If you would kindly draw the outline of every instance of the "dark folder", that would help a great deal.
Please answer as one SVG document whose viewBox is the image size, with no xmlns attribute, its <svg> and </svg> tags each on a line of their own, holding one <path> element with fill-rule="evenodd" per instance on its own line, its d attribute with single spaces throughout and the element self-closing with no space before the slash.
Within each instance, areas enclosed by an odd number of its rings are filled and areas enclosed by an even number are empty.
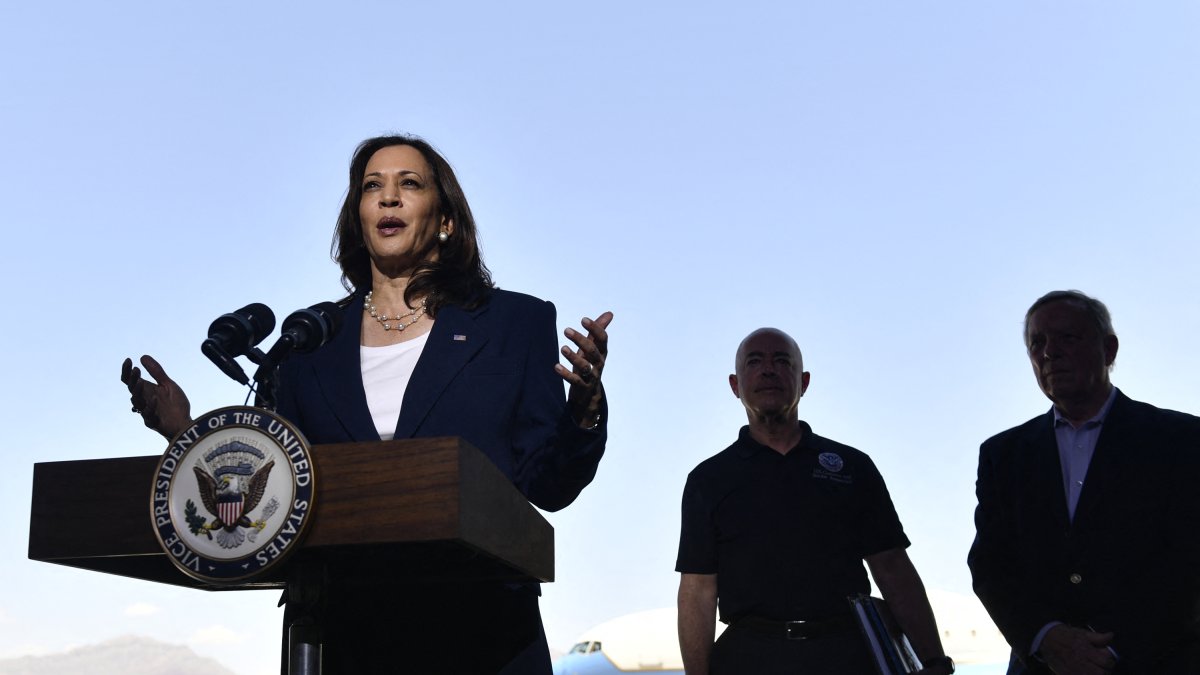
<svg viewBox="0 0 1200 675">
<path fill-rule="evenodd" d="M 921 669 L 921 665 L 908 639 L 900 629 L 884 600 L 861 594 L 848 598 L 879 675 L 902 675 L 915 672 Z"/>
</svg>

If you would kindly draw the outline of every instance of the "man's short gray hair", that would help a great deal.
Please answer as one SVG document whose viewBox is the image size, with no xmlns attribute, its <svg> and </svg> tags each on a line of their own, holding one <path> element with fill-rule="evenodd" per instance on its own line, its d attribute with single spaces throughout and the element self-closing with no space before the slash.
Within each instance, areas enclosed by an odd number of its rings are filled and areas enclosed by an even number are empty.
<svg viewBox="0 0 1200 675">
<path fill-rule="evenodd" d="M 1030 345 L 1029 326 L 1031 316 L 1041 307 L 1052 302 L 1065 301 L 1086 312 L 1094 321 L 1102 338 L 1115 335 L 1109 311 L 1104 303 L 1077 290 L 1056 290 L 1045 294 L 1033 303 L 1026 313 L 1024 327 L 1024 341 L 1027 349 Z"/>
</svg>

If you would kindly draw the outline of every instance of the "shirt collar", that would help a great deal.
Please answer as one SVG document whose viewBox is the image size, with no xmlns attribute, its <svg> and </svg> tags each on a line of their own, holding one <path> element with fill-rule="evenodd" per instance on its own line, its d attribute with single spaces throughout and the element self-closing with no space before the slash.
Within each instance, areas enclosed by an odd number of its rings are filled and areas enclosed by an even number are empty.
<svg viewBox="0 0 1200 675">
<path fill-rule="evenodd" d="M 738 443 L 738 456 L 744 458 L 748 458 L 760 451 L 766 451 L 775 454 L 779 454 L 774 450 L 757 442 L 750 434 L 749 426 L 745 425 L 740 429 Z M 802 438 L 795 448 L 802 448 L 811 446 L 814 437 L 810 424 L 800 419 L 798 423 L 802 433 Z M 790 450 L 788 455 L 794 454 Z"/>
<path fill-rule="evenodd" d="M 1117 387 L 1112 386 L 1109 394 L 1105 402 L 1097 413 L 1078 427 L 1080 429 L 1101 425 L 1104 421 L 1115 399 L 1118 392 Z M 1060 412 L 1056 406 L 1052 406 L 1052 410 L 1054 418 L 1054 426 L 1057 427 L 1063 424 L 1071 424 Z"/>
</svg>

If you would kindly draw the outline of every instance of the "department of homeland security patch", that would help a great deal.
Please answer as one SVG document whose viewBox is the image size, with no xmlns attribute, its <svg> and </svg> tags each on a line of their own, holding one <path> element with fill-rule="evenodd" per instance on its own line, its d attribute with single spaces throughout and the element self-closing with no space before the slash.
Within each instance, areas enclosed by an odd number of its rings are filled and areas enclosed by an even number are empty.
<svg viewBox="0 0 1200 675">
<path fill-rule="evenodd" d="M 841 471 L 844 466 L 844 461 L 838 454 L 831 452 L 823 452 L 818 457 L 819 464 L 825 469 L 830 472 L 836 473 Z"/>
<path fill-rule="evenodd" d="M 174 438 L 156 469 L 151 496 L 151 516 L 156 535 L 167 555 L 180 570 L 198 580 L 220 585 L 248 580 L 273 567 L 296 549 L 312 518 L 315 491 L 312 460 L 307 440 L 290 423 L 263 408 L 231 407 L 205 413 Z"/>
</svg>

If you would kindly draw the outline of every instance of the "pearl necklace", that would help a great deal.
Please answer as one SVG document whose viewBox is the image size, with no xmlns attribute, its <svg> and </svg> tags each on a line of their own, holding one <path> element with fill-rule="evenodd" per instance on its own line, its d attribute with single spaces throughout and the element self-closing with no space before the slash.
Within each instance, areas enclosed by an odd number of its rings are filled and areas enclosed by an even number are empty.
<svg viewBox="0 0 1200 675">
<path fill-rule="evenodd" d="M 422 299 L 418 308 L 410 310 L 406 313 L 388 317 L 387 313 L 379 316 L 377 308 L 372 301 L 373 291 L 369 291 L 366 295 L 364 301 L 364 311 L 381 324 L 385 331 L 395 330 L 402 331 L 416 323 L 426 312 L 426 299 Z M 407 324 L 402 320 L 413 317 Z M 395 327 L 389 322 L 396 322 Z"/>
</svg>

